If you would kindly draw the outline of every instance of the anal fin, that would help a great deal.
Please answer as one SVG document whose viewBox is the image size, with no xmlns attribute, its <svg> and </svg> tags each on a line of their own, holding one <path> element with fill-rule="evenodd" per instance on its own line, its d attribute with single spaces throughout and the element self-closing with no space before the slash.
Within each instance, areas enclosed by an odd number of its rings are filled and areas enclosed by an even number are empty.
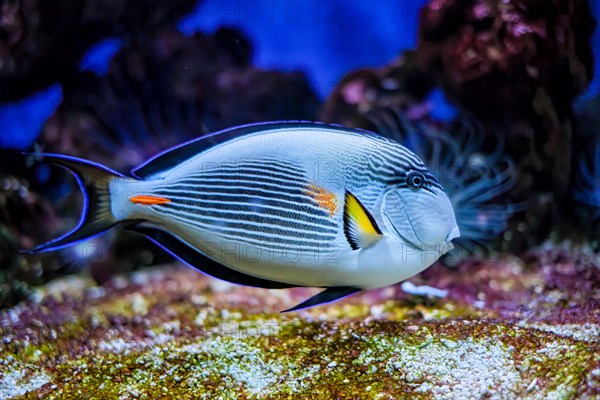
<svg viewBox="0 0 600 400">
<path fill-rule="evenodd" d="M 306 308 L 311 307 L 318 305 L 335 301 L 355 293 L 363 289 L 352 287 L 347 287 L 330 287 L 295 306 L 286 310 L 282 311 L 282 313 L 285 312 L 295 311 Z"/>
<path fill-rule="evenodd" d="M 295 287 L 298 285 L 293 285 L 282 282 L 273 281 L 249 275 L 235 270 L 224 265 L 202 253 L 174 235 L 162 230 L 141 225 L 131 225 L 124 229 L 139 233 L 145 236 L 153 242 L 181 261 L 190 266 L 213 277 L 233 283 L 242 285 L 272 289 L 278 289 Z"/>
</svg>

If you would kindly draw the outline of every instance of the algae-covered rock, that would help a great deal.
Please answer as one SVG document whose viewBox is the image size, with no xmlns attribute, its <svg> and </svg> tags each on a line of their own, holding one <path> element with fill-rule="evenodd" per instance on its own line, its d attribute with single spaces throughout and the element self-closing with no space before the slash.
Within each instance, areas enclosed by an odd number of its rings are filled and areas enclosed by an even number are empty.
<svg viewBox="0 0 600 400">
<path fill-rule="evenodd" d="M 600 324 L 598 259 L 584 250 L 568 249 L 577 259 L 562 258 L 562 250 L 550 247 L 533 251 L 527 259 L 504 259 L 474 263 L 466 271 L 437 265 L 412 282 L 446 289 L 449 295 L 441 299 L 411 296 L 394 287 L 359 294 L 337 303 L 285 315 L 280 312 L 314 293 L 318 289 L 265 290 L 232 285 L 207 277 L 181 265 L 166 266 L 112 279 L 104 286 L 97 286 L 92 279 L 73 277 L 56 280 L 41 288 L 33 300 L 0 313 L 0 399 L 37 398 L 57 399 L 258 398 L 403 398 L 555 398 L 598 398 L 600 383 Z"/>
</svg>

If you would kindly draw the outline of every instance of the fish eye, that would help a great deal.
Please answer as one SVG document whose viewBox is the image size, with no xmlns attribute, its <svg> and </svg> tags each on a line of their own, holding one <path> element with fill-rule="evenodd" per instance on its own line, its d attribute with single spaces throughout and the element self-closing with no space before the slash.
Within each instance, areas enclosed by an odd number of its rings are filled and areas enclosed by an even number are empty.
<svg viewBox="0 0 600 400">
<path fill-rule="evenodd" d="M 423 174 L 421 172 L 417 171 L 412 171 L 408 173 L 407 178 L 407 184 L 410 188 L 414 189 L 418 189 L 422 187 L 423 186 L 425 182 L 425 178 Z"/>
</svg>

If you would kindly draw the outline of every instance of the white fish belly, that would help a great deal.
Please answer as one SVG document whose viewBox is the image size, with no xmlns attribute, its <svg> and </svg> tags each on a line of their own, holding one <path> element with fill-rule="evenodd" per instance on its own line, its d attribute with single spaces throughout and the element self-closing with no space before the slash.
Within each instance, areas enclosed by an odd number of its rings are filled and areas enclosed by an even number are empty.
<svg viewBox="0 0 600 400">
<path fill-rule="evenodd" d="M 316 252 L 311 250 L 270 248 L 266 246 L 258 246 L 228 239 L 191 229 L 183 229 L 179 226 L 171 229 L 191 246 L 217 261 L 235 270 L 260 278 L 302 286 L 350 286 L 368 289 L 384 287 L 407 279 L 421 272 L 435 262 L 446 249 L 433 248 L 426 251 L 414 249 L 392 236 L 386 236 L 372 248 L 353 250 L 348 247 L 344 237 L 339 238 L 339 245 L 333 245 Z"/>
<path fill-rule="evenodd" d="M 348 259 L 346 246 L 340 246 L 341 250 L 335 246 L 323 246 L 320 251 L 296 248 L 283 248 L 249 244 L 241 241 L 224 238 L 218 235 L 210 234 L 192 229 L 182 229 L 180 226 L 172 229 L 176 234 L 191 246 L 199 250 L 204 254 L 230 268 L 260 278 L 302 286 L 333 286 L 341 284 L 340 278 L 349 272 L 348 265 L 344 262 Z"/>
</svg>

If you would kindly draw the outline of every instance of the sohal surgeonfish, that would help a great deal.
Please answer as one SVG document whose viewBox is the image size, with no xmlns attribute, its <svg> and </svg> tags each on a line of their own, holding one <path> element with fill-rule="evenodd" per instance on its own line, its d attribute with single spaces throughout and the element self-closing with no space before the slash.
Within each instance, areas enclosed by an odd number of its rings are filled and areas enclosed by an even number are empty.
<svg viewBox="0 0 600 400">
<path fill-rule="evenodd" d="M 66 167 L 75 174 L 85 199 L 81 220 L 74 230 L 60 238 L 35 248 L 31 252 L 48 251 L 77 243 L 119 225 L 144 235 L 187 264 L 214 277 L 238 284 L 267 288 L 320 287 L 325 290 L 287 311 L 308 307 L 335 300 L 364 289 L 379 288 L 400 282 L 424 270 L 452 247 L 451 241 L 460 235 L 453 209 L 443 189 L 431 172 L 416 155 L 398 143 L 366 131 L 318 123 L 298 122 L 277 122 L 248 125 L 210 134 L 163 152 L 131 171 L 131 176 L 126 176 L 92 162 L 64 155 L 44 154 L 45 160 Z"/>
</svg>

